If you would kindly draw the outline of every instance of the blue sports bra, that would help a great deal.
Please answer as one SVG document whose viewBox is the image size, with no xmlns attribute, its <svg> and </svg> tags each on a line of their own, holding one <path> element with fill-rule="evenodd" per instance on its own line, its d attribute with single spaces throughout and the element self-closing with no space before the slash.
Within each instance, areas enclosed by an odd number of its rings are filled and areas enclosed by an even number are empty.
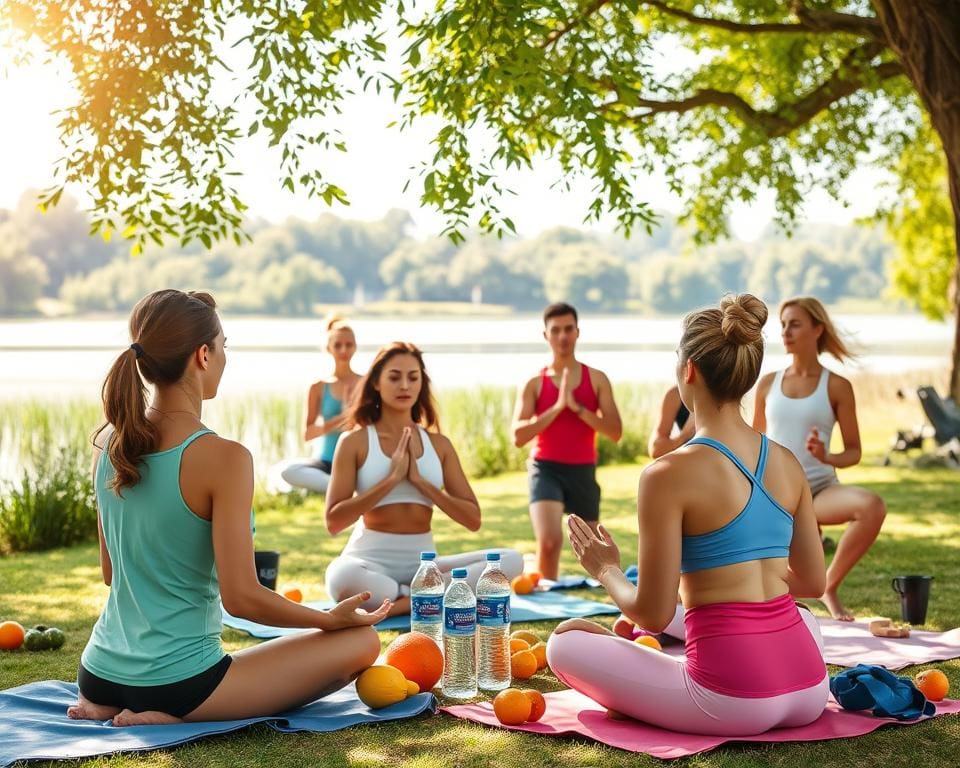
<svg viewBox="0 0 960 768">
<path fill-rule="evenodd" d="M 787 557 L 792 539 L 794 519 L 770 494 L 762 483 L 768 452 L 768 441 L 766 435 L 761 435 L 761 446 L 756 472 L 752 474 L 724 444 L 710 438 L 702 437 L 691 439 L 686 445 L 703 444 L 715 449 L 731 460 L 751 483 L 751 493 L 743 510 L 732 520 L 721 528 L 702 534 L 682 537 L 681 574 L 754 560 Z"/>
</svg>

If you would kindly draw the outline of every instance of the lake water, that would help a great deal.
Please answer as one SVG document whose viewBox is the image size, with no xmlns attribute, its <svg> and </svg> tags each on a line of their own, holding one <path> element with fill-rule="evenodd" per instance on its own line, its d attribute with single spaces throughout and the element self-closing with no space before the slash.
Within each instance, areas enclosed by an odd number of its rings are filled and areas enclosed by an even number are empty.
<svg viewBox="0 0 960 768">
<path fill-rule="evenodd" d="M 481 384 L 514 386 L 539 369 L 548 358 L 548 348 L 542 338 L 542 321 L 538 315 L 518 315 L 501 318 L 358 319 L 353 322 L 359 345 L 354 368 L 364 371 L 379 347 L 396 339 L 412 341 L 424 349 L 428 371 L 438 388 L 472 387 Z M 31 398 L 97 398 L 102 380 L 116 355 L 130 343 L 124 318 L 76 320 L 0 320 L 0 399 Z M 322 354 L 323 328 L 319 320 L 235 317 L 222 317 L 228 340 L 228 364 L 220 392 L 225 397 L 253 394 L 302 392 L 311 381 L 329 372 L 329 358 Z M 582 316 L 578 356 L 588 364 L 606 371 L 612 381 L 653 382 L 672 380 L 676 358 L 675 350 L 680 334 L 680 318 L 649 318 L 633 316 Z M 953 334 L 952 324 L 932 322 L 915 315 L 838 315 L 835 319 L 861 352 L 858 362 L 838 369 L 851 373 L 866 372 L 888 373 L 945 368 L 949 364 Z M 774 317 L 766 328 L 768 349 L 764 370 L 780 368 L 787 362 L 779 340 L 779 324 Z"/>
</svg>

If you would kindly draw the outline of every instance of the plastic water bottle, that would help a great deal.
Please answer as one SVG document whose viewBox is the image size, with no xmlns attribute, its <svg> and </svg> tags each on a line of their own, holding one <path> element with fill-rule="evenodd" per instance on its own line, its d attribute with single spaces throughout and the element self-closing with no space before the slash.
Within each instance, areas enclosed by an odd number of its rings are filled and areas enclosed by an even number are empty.
<svg viewBox="0 0 960 768">
<path fill-rule="evenodd" d="M 445 587 L 442 574 L 435 563 L 436 552 L 422 552 L 420 556 L 420 565 L 411 583 L 411 630 L 420 632 L 432 638 L 442 650 L 443 646 L 443 607 Z"/>
<path fill-rule="evenodd" d="M 487 564 L 477 583 L 477 629 L 478 687 L 488 691 L 498 691 L 508 688 L 511 682 L 510 647 L 510 583 L 500 568 L 500 553 L 487 553 Z"/>
<path fill-rule="evenodd" d="M 467 572 L 466 568 L 457 568 L 452 571 L 453 579 L 446 591 L 443 601 L 444 627 L 444 667 L 442 681 L 442 688 L 444 696 L 461 699 L 474 698 L 477 693 L 476 662 L 476 600 L 472 590 L 466 580 Z"/>
</svg>

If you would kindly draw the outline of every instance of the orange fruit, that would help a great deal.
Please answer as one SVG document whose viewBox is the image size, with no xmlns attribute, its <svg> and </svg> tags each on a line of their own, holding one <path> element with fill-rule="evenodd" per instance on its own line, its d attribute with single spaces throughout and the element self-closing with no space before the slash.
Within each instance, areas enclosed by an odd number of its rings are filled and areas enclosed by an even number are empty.
<svg viewBox="0 0 960 768">
<path fill-rule="evenodd" d="M 0 624 L 0 650 L 16 650 L 23 644 L 25 633 L 24 627 L 16 621 L 5 621 Z"/>
<path fill-rule="evenodd" d="M 292 601 L 297 603 L 301 603 L 303 599 L 302 591 L 298 588 L 289 588 L 282 593 L 285 598 Z"/>
<path fill-rule="evenodd" d="M 498 720 L 504 725 L 518 725 L 524 723 L 530 715 L 532 706 L 530 698 L 517 688 L 507 688 L 497 694 L 493 701 L 493 708 Z"/>
<path fill-rule="evenodd" d="M 530 647 L 530 651 L 535 657 L 537 661 L 537 667 L 538 671 L 543 669 L 547 666 L 546 649 L 546 645 L 541 641 Z"/>
<path fill-rule="evenodd" d="M 928 700 L 936 702 L 943 700 L 949 691 L 949 681 L 946 675 L 941 670 L 935 669 L 931 669 L 922 672 L 916 675 L 914 680 L 917 687 L 924 695 Z"/>
<path fill-rule="evenodd" d="M 535 588 L 539 583 L 543 577 L 542 573 L 538 572 L 539 571 L 535 571 L 526 575 L 530 578 Z"/>
<path fill-rule="evenodd" d="M 546 704 L 544 697 L 539 690 L 532 689 L 524 689 L 523 694 L 531 701 L 531 710 L 527 720 L 529 722 L 535 722 L 539 720 L 545 712 Z"/>
<path fill-rule="evenodd" d="M 523 650 L 527 650 L 531 647 L 529 643 L 525 640 L 518 638 L 510 638 L 510 654 Z"/>
<path fill-rule="evenodd" d="M 514 592 L 519 595 L 524 595 L 532 593 L 534 588 L 534 583 L 530 577 L 525 574 L 521 574 L 513 579 L 511 583 Z"/>
<path fill-rule="evenodd" d="M 640 645 L 646 646 L 657 651 L 662 651 L 662 645 L 655 637 L 648 635 L 640 635 L 633 641 Z"/>
<path fill-rule="evenodd" d="M 537 659 L 535 655 L 529 650 L 521 650 L 511 655 L 511 673 L 514 678 L 521 679 L 527 679 L 536 673 L 538 668 Z"/>
<path fill-rule="evenodd" d="M 511 639 L 519 639 L 527 642 L 530 647 L 541 641 L 541 638 L 534 632 L 527 630 L 517 630 L 512 632 L 510 636 Z"/>
<path fill-rule="evenodd" d="M 435 687 L 443 674 L 443 655 L 436 643 L 428 636 L 419 632 L 408 632 L 397 637 L 387 648 L 384 658 L 385 663 L 400 670 L 406 679 L 417 684 L 420 691 L 428 691 Z"/>
</svg>

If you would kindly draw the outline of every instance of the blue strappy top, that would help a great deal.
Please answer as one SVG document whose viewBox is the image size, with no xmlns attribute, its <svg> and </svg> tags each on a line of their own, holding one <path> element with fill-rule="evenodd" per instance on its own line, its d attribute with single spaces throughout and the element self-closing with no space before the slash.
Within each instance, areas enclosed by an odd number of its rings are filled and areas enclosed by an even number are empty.
<svg viewBox="0 0 960 768">
<path fill-rule="evenodd" d="M 768 441 L 766 435 L 761 435 L 761 446 L 756 472 L 752 473 L 729 448 L 714 439 L 703 437 L 691 439 L 686 445 L 700 444 L 710 446 L 730 459 L 751 483 L 751 493 L 743 510 L 732 520 L 721 528 L 702 534 L 682 537 L 681 574 L 754 560 L 787 557 L 792 539 L 794 519 L 771 495 L 764 486 L 762 481 L 768 454 Z"/>
</svg>

